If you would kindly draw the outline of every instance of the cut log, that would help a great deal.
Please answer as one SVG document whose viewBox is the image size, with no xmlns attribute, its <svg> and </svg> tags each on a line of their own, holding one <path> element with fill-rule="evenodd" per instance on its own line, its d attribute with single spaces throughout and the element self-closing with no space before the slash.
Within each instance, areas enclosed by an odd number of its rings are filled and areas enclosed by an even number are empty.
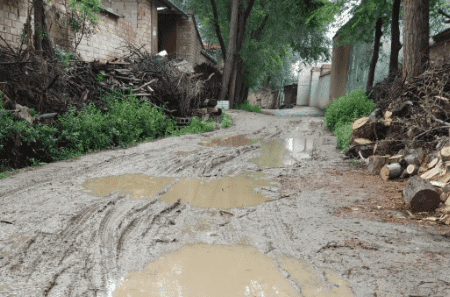
<svg viewBox="0 0 450 297">
<path fill-rule="evenodd" d="M 429 181 L 420 178 L 416 176 L 414 176 L 409 179 L 409 183 L 405 187 L 403 191 L 403 198 L 405 202 L 412 212 L 426 212 L 433 211 L 439 206 L 440 202 L 440 196 L 438 193 L 430 183 Z"/>
<path fill-rule="evenodd" d="M 404 169 L 399 177 L 401 179 L 407 178 L 409 175 L 406 169 Z"/>
<path fill-rule="evenodd" d="M 375 122 L 371 119 L 368 118 L 370 117 L 364 117 L 357 119 L 352 123 L 353 134 L 355 138 L 369 138 L 373 134 L 375 125 L 376 125 L 376 120 Z"/>
<path fill-rule="evenodd" d="M 373 175 L 377 175 L 380 174 L 380 171 L 383 166 L 385 166 L 387 159 L 388 158 L 384 156 L 372 155 L 374 156 L 369 156 L 368 160 L 369 162 L 368 169 L 369 173 Z"/>
<path fill-rule="evenodd" d="M 386 126 L 390 126 L 392 122 L 391 116 L 392 114 L 392 112 L 387 110 L 386 112 L 385 110 L 384 117 L 383 125 Z"/>
<path fill-rule="evenodd" d="M 427 180 L 433 177 L 439 173 L 440 171 L 440 169 L 436 167 L 434 168 L 433 168 L 427 171 L 420 176 L 421 179 L 425 179 Z"/>
<path fill-rule="evenodd" d="M 437 181 L 441 182 L 446 183 L 449 181 L 450 181 L 450 172 L 449 172 L 445 174 L 442 178 Z"/>
<path fill-rule="evenodd" d="M 434 167 L 436 167 L 434 166 L 438 163 L 439 159 L 440 158 L 435 157 L 437 158 L 435 158 L 427 165 L 428 169 L 430 169 Z"/>
<path fill-rule="evenodd" d="M 393 163 L 393 164 L 386 165 L 380 170 L 380 174 L 381 178 L 385 181 L 389 179 L 394 178 L 400 176 L 403 171 L 401 165 L 397 163 Z"/>
<path fill-rule="evenodd" d="M 446 146 L 440 149 L 440 155 L 443 162 L 450 161 L 450 146 Z"/>
<path fill-rule="evenodd" d="M 440 199 L 442 203 L 445 203 L 447 200 L 449 196 L 449 193 L 443 192 L 440 194 Z"/>
<path fill-rule="evenodd" d="M 348 140 L 351 141 L 351 144 L 363 145 L 372 144 L 372 141 L 368 140 L 370 139 L 362 138 L 352 138 L 352 137 Z"/>
<path fill-rule="evenodd" d="M 411 175 L 417 175 L 417 174 L 419 170 L 419 166 L 414 164 L 409 164 L 411 165 L 408 165 L 406 169 L 408 174 Z"/>
</svg>

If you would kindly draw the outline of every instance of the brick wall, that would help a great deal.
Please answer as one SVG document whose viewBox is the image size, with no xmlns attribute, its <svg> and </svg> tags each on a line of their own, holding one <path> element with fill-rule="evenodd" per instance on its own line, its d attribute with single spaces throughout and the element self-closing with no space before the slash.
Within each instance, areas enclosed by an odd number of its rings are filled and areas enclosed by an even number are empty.
<svg viewBox="0 0 450 297">
<path fill-rule="evenodd" d="M 436 43 L 430 46 L 430 64 L 433 65 L 437 64 L 438 65 L 442 65 L 443 62 L 450 63 L 450 40 L 444 42 Z"/>
<path fill-rule="evenodd" d="M 27 15 L 28 0 L 0 0 L 0 36 L 7 41 L 9 45 L 16 47 L 20 45 L 21 41 L 21 35 L 24 25 L 26 21 Z M 5 43 L 0 39 L 0 44 L 5 45 Z"/>
<path fill-rule="evenodd" d="M 152 25 L 151 0 L 101 0 L 105 8 L 112 8 L 114 14 L 123 15 L 125 18 L 118 18 L 106 12 L 100 12 L 100 21 L 97 33 L 90 38 L 83 38 L 77 49 L 77 53 L 83 59 L 87 61 L 112 59 L 122 52 L 119 48 L 127 41 L 139 47 L 145 44 L 144 48 L 149 52 L 152 52 L 152 42 L 156 42 L 156 31 L 152 39 Z M 16 47 L 20 45 L 22 31 L 27 18 L 28 0 L 0 0 L 0 34 L 11 46 Z M 63 28 L 62 24 L 65 20 L 61 18 L 62 14 L 66 9 L 61 4 L 64 0 L 52 0 L 51 5 L 44 1 L 44 5 L 46 13 L 47 28 L 51 30 L 49 33 L 55 47 L 63 49 L 67 52 L 71 52 L 70 48 L 74 41 L 74 34 L 67 25 Z M 32 34 L 34 34 L 34 25 L 32 17 Z"/>
<path fill-rule="evenodd" d="M 177 23 L 177 58 L 184 59 L 188 62 L 193 66 L 197 65 L 195 64 L 207 63 L 211 65 L 216 64 L 201 53 L 204 49 L 202 41 L 197 31 L 196 26 L 195 18 L 192 12 L 188 10 L 189 19 L 179 17 Z"/>
</svg>

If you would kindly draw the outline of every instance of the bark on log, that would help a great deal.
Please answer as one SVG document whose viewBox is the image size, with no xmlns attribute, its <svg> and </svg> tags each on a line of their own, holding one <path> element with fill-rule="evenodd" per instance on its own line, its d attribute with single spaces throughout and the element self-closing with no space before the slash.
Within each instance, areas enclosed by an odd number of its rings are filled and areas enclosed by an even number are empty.
<svg viewBox="0 0 450 297">
<path fill-rule="evenodd" d="M 380 171 L 380 175 L 383 180 L 386 181 L 389 179 L 394 178 L 400 176 L 403 171 L 401 165 L 398 163 L 392 163 L 394 164 L 385 165 Z"/>
<path fill-rule="evenodd" d="M 399 177 L 401 179 L 407 178 L 409 175 L 406 169 L 405 168 Z"/>
<path fill-rule="evenodd" d="M 405 202 L 412 212 L 426 212 L 433 211 L 439 206 L 440 202 L 440 196 L 438 193 L 430 183 L 429 181 L 420 178 L 416 176 L 414 176 L 409 179 L 409 183 L 405 187 L 403 191 L 403 198 Z"/>
<path fill-rule="evenodd" d="M 377 175 L 380 174 L 381 168 L 386 165 L 387 157 L 383 156 L 373 155 L 374 156 L 369 156 L 368 160 L 369 162 L 368 169 L 369 173 L 373 175 Z"/>
<path fill-rule="evenodd" d="M 408 174 L 411 175 L 417 175 L 417 174 L 419 170 L 419 166 L 414 164 L 409 164 L 411 165 L 408 165 L 406 169 Z"/>
</svg>

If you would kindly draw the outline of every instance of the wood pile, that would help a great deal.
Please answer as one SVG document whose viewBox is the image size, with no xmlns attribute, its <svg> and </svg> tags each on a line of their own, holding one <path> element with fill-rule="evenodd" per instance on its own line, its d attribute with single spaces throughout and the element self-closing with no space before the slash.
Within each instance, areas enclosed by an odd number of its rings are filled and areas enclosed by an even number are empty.
<svg viewBox="0 0 450 297">
<path fill-rule="evenodd" d="M 149 104 L 162 110 L 166 118 L 174 119 L 179 129 L 189 124 L 192 116 L 197 115 L 203 119 L 220 117 L 222 111 L 215 108 L 220 91 L 222 75 L 216 68 L 205 64 L 197 65 L 194 70 L 186 61 L 170 59 L 164 56 L 151 54 L 130 44 L 125 45 L 124 55 L 119 58 L 103 62 L 96 61 L 87 62 L 76 59 L 65 61 L 58 60 L 58 55 L 48 55 L 40 56 L 31 51 L 12 48 L 0 35 L 0 99 L 6 108 L 0 113 L 13 113 L 16 120 L 21 119 L 28 121 L 32 126 L 36 121 L 46 125 L 60 126 L 57 117 L 67 112 L 73 106 L 78 114 L 84 107 L 93 102 L 103 114 L 107 113 L 111 102 L 104 96 L 108 93 L 114 93 L 119 101 L 133 94 L 140 100 L 148 99 Z M 26 165 L 25 156 L 41 159 L 45 162 L 52 162 L 52 157 L 48 151 L 44 152 L 38 143 L 25 149 L 21 142 L 21 135 L 16 135 L 2 141 L 3 149 L 0 161 L 9 162 L 5 166 L 16 168 Z M 33 117 L 28 111 L 31 107 L 39 114 Z"/>
<path fill-rule="evenodd" d="M 349 140 L 350 146 L 343 152 L 349 157 L 359 157 L 366 162 L 368 171 L 374 175 L 380 175 L 380 179 L 387 180 L 409 178 L 409 182 L 402 193 L 403 200 L 412 212 L 434 212 L 443 202 L 445 211 L 449 213 L 441 220 L 446 220 L 450 223 L 450 101 L 450 64 L 431 67 L 425 72 L 407 82 L 398 75 L 385 93 L 384 103 L 379 97 L 378 106 L 369 116 L 355 119 L 352 125 L 353 132 Z"/>
</svg>

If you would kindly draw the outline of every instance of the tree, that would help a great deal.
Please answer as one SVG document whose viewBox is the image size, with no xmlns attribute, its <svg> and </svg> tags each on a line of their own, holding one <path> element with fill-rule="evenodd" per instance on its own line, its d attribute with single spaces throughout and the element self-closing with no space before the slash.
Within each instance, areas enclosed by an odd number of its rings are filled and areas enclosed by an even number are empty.
<svg viewBox="0 0 450 297">
<path fill-rule="evenodd" d="M 283 60 L 290 53 L 289 49 L 299 54 L 302 59 L 316 60 L 321 56 L 329 57 L 329 43 L 322 28 L 332 17 L 337 5 L 324 0 L 283 0 L 279 1 L 255 0 L 243 0 L 238 16 L 238 30 L 236 35 L 235 60 L 232 67 L 237 71 L 232 74 L 226 91 L 234 102 L 241 102 L 247 98 L 248 90 L 267 77 L 269 71 L 273 73 L 282 69 Z M 219 41 L 218 35 L 222 36 L 225 44 L 229 32 L 231 9 L 230 0 L 215 0 L 219 30 L 217 30 L 217 23 L 212 15 L 216 15 L 212 10 L 209 0 L 196 0 L 183 7 L 194 11 L 196 18 L 201 24 L 201 35 L 205 37 L 211 42 L 215 43 Z M 226 52 L 228 57 L 228 49 L 223 48 L 222 53 Z M 322 12 L 313 15 L 318 9 Z M 185 3 L 189 1 L 173 0 Z"/>
<path fill-rule="evenodd" d="M 403 65 L 403 77 L 406 79 L 419 75 L 425 71 L 429 58 L 429 0 L 405 0 L 404 7 L 404 17 L 403 38 L 404 42 Z"/>
<path fill-rule="evenodd" d="M 403 18 L 403 9 L 400 10 L 401 0 L 385 0 L 381 1 L 367 0 L 363 0 L 360 5 L 356 7 L 351 11 L 355 16 L 339 30 L 339 34 L 344 36 L 344 39 L 335 44 L 340 45 L 352 44 L 360 42 L 371 42 L 373 39 L 373 32 L 379 17 L 383 18 L 382 32 L 387 32 L 391 31 L 391 47 L 389 69 L 389 75 L 392 75 L 398 71 L 398 56 L 402 45 L 399 40 L 400 34 L 399 28 L 400 24 L 399 20 Z M 443 24 L 438 17 L 442 8 L 450 6 L 446 4 L 444 0 L 429 0 L 429 6 L 431 25 L 428 29 L 437 32 L 443 29 Z M 369 77 L 371 76 L 375 69 L 369 68 Z M 374 53 L 372 62 L 377 54 L 374 42 Z M 367 86 L 374 84 L 368 81 Z"/>
<path fill-rule="evenodd" d="M 228 86 L 231 76 L 233 70 L 235 55 L 234 48 L 235 48 L 238 25 L 237 23 L 240 3 L 240 0 L 232 0 L 232 4 L 231 21 L 229 37 L 227 52 L 222 79 L 222 89 L 218 100 L 224 100 L 228 90 Z M 230 98 L 230 109 L 233 105 L 233 98 Z M 210 0 L 213 2 L 215 0 Z M 224 49 L 221 50 L 224 51 Z"/>
<path fill-rule="evenodd" d="M 67 15 L 72 14 L 68 17 L 70 25 L 75 32 L 81 32 L 81 37 L 77 43 L 76 41 L 75 50 L 85 33 L 89 31 L 86 27 L 86 19 L 89 19 L 91 24 L 94 26 L 99 18 L 98 14 L 100 6 L 102 8 L 101 0 L 69 0 L 68 2 L 71 12 L 66 13 Z M 44 55 L 49 58 L 53 58 L 55 54 L 50 40 L 45 18 L 44 7 L 44 0 L 33 0 L 34 18 L 35 29 L 34 40 L 35 49 L 38 55 Z M 49 3 L 53 0 L 47 0 Z M 63 3 L 67 4 L 67 0 Z"/>
</svg>

